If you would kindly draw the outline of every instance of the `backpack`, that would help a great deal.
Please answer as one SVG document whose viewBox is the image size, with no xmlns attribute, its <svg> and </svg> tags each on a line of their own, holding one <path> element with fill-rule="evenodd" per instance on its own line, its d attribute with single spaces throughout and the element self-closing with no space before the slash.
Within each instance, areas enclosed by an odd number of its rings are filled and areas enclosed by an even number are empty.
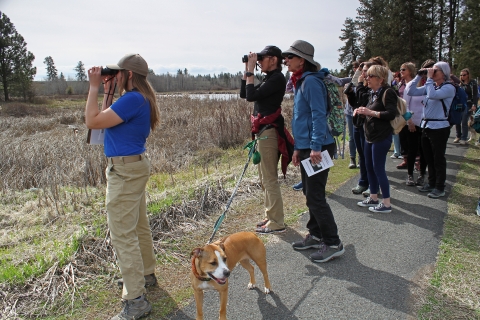
<svg viewBox="0 0 480 320">
<path fill-rule="evenodd" d="M 447 115 L 447 110 L 443 99 L 441 99 L 442 104 L 445 116 L 448 119 L 422 119 L 426 122 L 431 121 L 448 121 L 451 126 L 461 124 L 462 119 L 464 111 L 467 109 L 467 95 L 464 89 L 458 85 L 451 82 L 446 82 L 439 87 L 445 84 L 449 84 L 454 86 L 456 91 L 454 96 Z"/>
<path fill-rule="evenodd" d="M 406 124 L 406 120 L 405 120 L 404 116 L 407 112 L 407 108 L 406 101 L 402 98 L 397 96 L 397 113 L 394 119 L 390 121 L 390 123 L 393 129 L 393 134 L 399 134 Z M 384 93 L 383 96 L 382 101 L 385 107 L 385 100 L 387 89 Z"/>
<path fill-rule="evenodd" d="M 480 108 L 478 108 L 474 116 L 474 121 L 472 125 L 472 128 L 478 133 L 480 133 Z"/>
<path fill-rule="evenodd" d="M 335 83 L 327 79 L 323 79 L 322 81 L 326 88 L 327 94 L 327 118 L 328 126 L 329 130 L 333 137 L 340 136 L 344 131 L 345 124 L 344 117 L 343 106 L 338 89 Z M 304 83 L 303 81 L 300 90 L 303 94 Z"/>
</svg>

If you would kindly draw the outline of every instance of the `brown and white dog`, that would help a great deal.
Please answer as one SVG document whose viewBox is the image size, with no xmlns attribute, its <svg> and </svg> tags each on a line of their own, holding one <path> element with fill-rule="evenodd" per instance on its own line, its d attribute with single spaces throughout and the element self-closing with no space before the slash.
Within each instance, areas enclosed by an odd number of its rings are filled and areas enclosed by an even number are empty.
<svg viewBox="0 0 480 320">
<path fill-rule="evenodd" d="M 256 282 L 254 274 L 254 268 L 250 262 L 250 259 L 254 261 L 264 276 L 265 287 L 264 291 L 267 295 L 271 290 L 271 286 L 268 277 L 266 259 L 266 250 L 262 241 L 252 232 L 239 232 L 223 238 L 213 243 L 200 248 L 195 248 L 191 254 L 192 269 L 191 276 L 191 282 L 194 293 L 196 304 L 196 320 L 203 320 L 203 306 L 204 290 L 218 290 L 220 297 L 220 305 L 219 320 L 226 320 L 226 312 L 228 293 L 228 278 L 231 272 L 238 262 L 249 272 L 250 276 L 249 289 L 255 288 Z"/>
<path fill-rule="evenodd" d="M 473 127 L 474 121 L 474 116 L 472 115 L 469 116 L 468 124 L 468 128 L 470 133 L 470 137 L 469 141 L 472 140 L 476 141 L 477 135 L 477 133 Z"/>
</svg>

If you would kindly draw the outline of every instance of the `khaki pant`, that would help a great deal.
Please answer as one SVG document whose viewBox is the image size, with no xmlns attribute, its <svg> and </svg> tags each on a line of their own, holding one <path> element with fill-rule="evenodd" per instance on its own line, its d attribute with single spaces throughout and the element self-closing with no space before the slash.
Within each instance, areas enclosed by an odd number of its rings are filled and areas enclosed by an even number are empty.
<svg viewBox="0 0 480 320">
<path fill-rule="evenodd" d="M 108 222 L 112 243 L 116 253 L 119 267 L 124 281 L 122 299 L 134 299 L 146 292 L 144 276 L 155 272 L 155 259 L 152 236 L 146 210 L 145 188 L 149 178 L 150 168 L 150 161 L 144 157 L 140 161 L 124 164 L 108 164 L 106 171 L 107 181 L 106 203 Z"/>
<path fill-rule="evenodd" d="M 283 201 L 281 195 L 280 186 L 278 182 L 278 167 L 279 153 L 278 148 L 277 133 L 275 127 L 264 131 L 259 137 L 269 137 L 266 139 L 258 141 L 258 150 L 261 156 L 261 161 L 258 166 L 259 176 L 264 194 L 265 215 L 270 221 L 266 224 L 270 229 L 275 230 L 285 228 L 284 221 Z"/>
</svg>

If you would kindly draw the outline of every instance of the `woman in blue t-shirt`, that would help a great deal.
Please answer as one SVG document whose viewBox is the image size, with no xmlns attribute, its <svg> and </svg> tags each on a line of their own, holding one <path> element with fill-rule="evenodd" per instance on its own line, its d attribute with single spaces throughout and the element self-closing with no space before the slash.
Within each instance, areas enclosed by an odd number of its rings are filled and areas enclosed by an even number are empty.
<svg viewBox="0 0 480 320">
<path fill-rule="evenodd" d="M 108 164 L 106 171 L 107 182 L 106 203 L 108 223 L 112 244 L 115 250 L 122 277 L 118 282 L 123 289 L 122 297 L 125 305 L 121 313 L 111 319 L 137 318 L 151 312 L 151 305 L 145 297 L 145 287 L 156 284 L 155 269 L 155 259 L 152 236 L 146 211 L 145 189 L 150 173 L 150 160 L 144 156 L 146 140 L 151 131 L 159 125 L 159 114 L 155 93 L 146 78 L 148 74 L 148 64 L 139 54 L 127 54 L 115 65 L 108 65 L 106 70 L 96 66 L 88 70 L 90 88 L 85 111 L 85 119 L 88 129 L 105 129 L 104 150 Z M 103 82 L 104 88 L 104 95 L 102 110 L 98 110 L 97 100 L 100 86 Z M 117 86 L 121 97 L 112 105 L 114 92 Z"/>
</svg>

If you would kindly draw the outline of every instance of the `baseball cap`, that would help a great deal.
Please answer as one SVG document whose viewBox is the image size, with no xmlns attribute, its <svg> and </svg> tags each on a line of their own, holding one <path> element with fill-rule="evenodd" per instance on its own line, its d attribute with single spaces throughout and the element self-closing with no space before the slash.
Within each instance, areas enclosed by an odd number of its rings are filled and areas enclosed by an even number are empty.
<svg viewBox="0 0 480 320">
<path fill-rule="evenodd" d="M 129 70 L 133 72 L 144 76 L 148 76 L 148 65 L 146 61 L 138 54 L 131 53 L 126 55 L 122 58 L 121 58 L 117 64 L 107 65 L 106 67 L 111 69 L 118 70 Z"/>
<path fill-rule="evenodd" d="M 266 46 L 261 52 L 257 53 L 257 55 L 266 56 L 273 56 L 283 59 L 282 54 L 282 52 L 278 47 L 270 45 L 268 46 Z"/>
</svg>

